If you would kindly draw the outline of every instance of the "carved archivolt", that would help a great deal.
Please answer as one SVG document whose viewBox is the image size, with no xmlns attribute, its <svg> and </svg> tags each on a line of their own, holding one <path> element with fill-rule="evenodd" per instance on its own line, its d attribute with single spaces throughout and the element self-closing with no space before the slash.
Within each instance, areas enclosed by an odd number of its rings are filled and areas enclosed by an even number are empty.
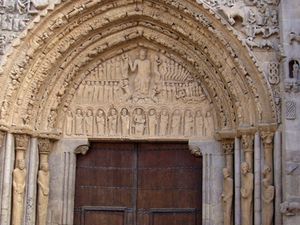
<svg viewBox="0 0 300 225">
<path fill-rule="evenodd" d="M 5 63 L 0 80 L 7 87 L 0 91 L 0 96 L 2 100 L 0 114 L 1 123 L 9 126 L 26 127 L 30 129 L 46 132 L 63 132 L 65 115 L 74 116 L 73 104 L 82 87 L 92 80 L 88 78 L 94 69 L 101 70 L 101 66 L 107 70 L 109 63 L 113 65 L 114 71 L 110 76 L 120 76 L 114 82 L 113 77 L 95 80 L 97 88 L 104 86 L 111 89 L 118 88 L 124 92 L 126 73 L 121 76 L 119 71 L 126 70 L 123 63 L 126 53 L 142 48 L 161 53 L 151 59 L 151 65 L 155 62 L 167 65 L 165 78 L 173 78 L 177 74 L 181 74 L 181 85 L 194 85 L 199 84 L 205 92 L 193 97 L 198 97 L 196 101 L 200 102 L 203 94 L 215 112 L 215 125 L 217 129 L 234 128 L 240 125 L 250 126 L 261 122 L 268 123 L 276 121 L 272 98 L 267 83 L 240 42 L 213 16 L 202 6 L 190 1 L 174 1 L 166 0 L 157 2 L 148 0 L 141 2 L 125 0 L 120 0 L 105 2 L 80 0 L 75 2 L 66 2 L 57 9 L 39 22 L 18 45 Z M 159 88 L 147 87 L 142 87 L 143 81 L 140 88 L 132 85 L 137 93 L 144 94 L 149 91 L 146 101 L 152 102 L 149 106 L 160 100 Z M 101 106 L 84 111 L 91 117 L 101 108 L 106 116 L 110 114 L 109 109 Z M 128 102 L 137 100 L 136 105 L 141 105 L 139 97 L 132 96 L 132 91 L 121 96 Z M 141 108 L 145 118 L 145 125 L 149 120 L 150 108 Z M 130 115 L 131 124 L 133 123 L 135 111 L 124 106 Z M 138 133 L 154 132 L 149 126 L 142 132 L 139 129 Z M 159 115 L 161 109 L 157 107 L 150 112 Z M 178 99 L 185 94 L 178 87 Z M 190 114 L 196 114 L 196 108 L 192 108 Z M 119 113 L 123 109 L 118 106 L 115 110 Z M 163 83 L 170 90 L 175 88 Z M 154 73 L 157 68 L 153 67 L 150 73 Z M 172 116 L 173 111 L 168 111 L 168 116 Z M 128 72 L 134 72 L 133 68 L 128 68 Z M 196 135 L 194 130 L 189 136 Z M 121 128 L 121 122 L 116 125 Z M 169 60 L 166 64 L 164 57 Z M 188 79 L 184 80 L 185 73 Z M 94 127 L 96 123 L 93 118 Z"/>
</svg>

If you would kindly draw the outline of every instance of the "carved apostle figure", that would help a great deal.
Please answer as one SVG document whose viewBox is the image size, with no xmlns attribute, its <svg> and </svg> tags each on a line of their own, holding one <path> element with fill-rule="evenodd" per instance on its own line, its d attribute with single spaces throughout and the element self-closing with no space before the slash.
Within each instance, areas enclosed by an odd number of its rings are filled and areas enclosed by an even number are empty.
<svg viewBox="0 0 300 225">
<path fill-rule="evenodd" d="M 211 136 L 213 135 L 213 131 L 214 127 L 212 115 L 210 111 L 206 112 L 204 124 L 204 136 Z"/>
<path fill-rule="evenodd" d="M 224 168 L 223 171 L 224 179 L 224 183 L 222 196 L 224 213 L 224 225 L 231 225 L 232 213 L 232 208 L 233 190 L 233 180 L 230 176 L 230 172 L 229 172 L 228 168 Z"/>
<path fill-rule="evenodd" d="M 23 216 L 24 200 L 25 188 L 26 174 L 25 163 L 24 159 L 18 159 L 17 162 L 16 167 L 13 172 L 13 208 L 12 225 L 21 225 L 22 223 Z"/>
<path fill-rule="evenodd" d="M 72 110 L 68 110 L 67 112 L 65 124 L 66 128 L 65 126 L 65 131 L 68 136 L 71 136 L 73 133 L 73 115 L 71 111 Z"/>
<path fill-rule="evenodd" d="M 186 110 L 185 117 L 184 132 L 185 136 L 191 136 L 193 135 L 194 125 L 194 119 L 191 111 L 189 109 L 187 112 Z"/>
<path fill-rule="evenodd" d="M 166 136 L 167 134 L 168 136 L 168 132 L 169 118 L 169 114 L 167 110 L 165 109 L 163 109 L 160 116 L 160 127 L 159 125 L 160 131 L 160 135 Z"/>
<path fill-rule="evenodd" d="M 38 173 L 38 218 L 37 216 L 38 221 L 38 225 L 46 225 L 47 217 L 49 190 L 49 174 L 48 163 L 45 162 L 40 165 L 40 169 Z"/>
<path fill-rule="evenodd" d="M 181 112 L 179 110 L 175 110 L 173 113 L 171 127 L 171 135 L 176 136 L 176 135 L 180 135 L 181 131 L 180 133 L 181 123 Z"/>
<path fill-rule="evenodd" d="M 242 225 L 252 225 L 252 211 L 253 191 L 253 173 L 250 172 L 250 170 L 249 166 L 247 162 L 243 162 L 241 165 L 242 175 L 242 185 L 241 189 L 242 207 Z"/>
<path fill-rule="evenodd" d="M 84 124 L 84 118 L 82 110 L 78 108 L 76 111 L 75 120 L 75 134 L 78 135 L 83 135 L 84 131 L 83 133 L 84 128 L 83 130 Z"/>
<path fill-rule="evenodd" d="M 92 109 L 88 109 L 86 113 L 85 122 L 85 129 L 86 135 L 91 136 L 93 135 L 93 130 L 94 118 Z"/>
<path fill-rule="evenodd" d="M 117 110 L 114 108 L 113 107 L 110 111 L 110 115 L 109 113 L 107 120 L 108 118 L 108 130 L 109 135 L 115 135 L 117 134 L 117 130 L 118 116 Z"/>
<path fill-rule="evenodd" d="M 271 182 L 270 177 L 271 177 L 270 173 L 272 172 L 270 168 L 268 167 L 266 167 L 263 174 L 263 189 L 262 193 L 263 207 L 263 225 L 272 225 L 274 210 L 273 200 L 274 200 L 275 189 L 273 185 L 271 185 Z"/>
<path fill-rule="evenodd" d="M 149 112 L 148 116 L 149 126 L 149 134 L 150 136 L 154 136 L 157 135 L 158 122 L 157 119 L 157 114 L 155 110 L 156 109 L 150 109 Z"/>
<path fill-rule="evenodd" d="M 136 136 L 137 135 L 144 135 L 145 128 L 146 122 L 146 118 L 144 114 L 143 115 L 143 110 L 140 108 L 138 108 L 135 113 L 133 117 L 134 128 Z"/>
<path fill-rule="evenodd" d="M 128 53 L 127 55 L 126 53 L 122 55 L 122 62 L 121 71 L 123 79 L 128 79 L 129 65 L 129 58 Z"/>
<path fill-rule="evenodd" d="M 151 70 L 151 64 L 150 60 L 147 59 L 147 52 L 145 49 L 141 49 L 139 53 L 139 59 L 137 59 L 132 63 L 130 63 L 130 67 L 133 72 L 136 70 L 137 70 L 137 74 L 135 79 L 134 82 L 134 88 L 136 93 L 139 94 L 144 95 L 148 95 L 149 91 L 150 80 Z"/>
<path fill-rule="evenodd" d="M 124 107 L 121 111 L 120 121 L 121 123 L 121 134 L 125 136 L 128 136 L 130 133 L 130 116 L 128 110 L 125 108 Z"/>
<path fill-rule="evenodd" d="M 297 79 L 298 78 L 299 70 L 299 63 L 298 65 L 297 61 L 294 61 L 292 73 L 294 79 Z"/>
<path fill-rule="evenodd" d="M 200 110 L 199 109 L 196 113 L 195 120 L 196 128 L 195 126 L 196 134 L 197 136 L 202 137 L 204 132 L 203 133 L 204 129 L 204 119 Z"/>
<path fill-rule="evenodd" d="M 102 109 L 98 109 L 95 120 L 96 120 L 97 135 L 99 136 L 103 136 L 105 133 L 105 123 L 106 119 L 105 118 L 105 114 L 103 110 Z"/>
</svg>

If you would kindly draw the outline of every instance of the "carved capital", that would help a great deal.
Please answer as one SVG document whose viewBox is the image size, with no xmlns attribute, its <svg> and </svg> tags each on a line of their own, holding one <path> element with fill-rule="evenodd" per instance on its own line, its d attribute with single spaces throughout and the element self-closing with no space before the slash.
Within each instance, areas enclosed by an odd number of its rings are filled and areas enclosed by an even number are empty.
<svg viewBox="0 0 300 225">
<path fill-rule="evenodd" d="M 234 140 L 228 139 L 227 140 L 223 140 L 222 143 L 222 148 L 224 152 L 224 154 L 228 155 L 232 155 L 234 151 Z"/>
<path fill-rule="evenodd" d="M 199 147 L 197 146 L 192 146 L 194 145 L 190 146 L 189 145 L 189 149 L 192 155 L 194 155 L 196 157 L 201 157 L 202 153 L 201 155 L 201 151 Z"/>
<path fill-rule="evenodd" d="M 74 152 L 75 154 L 79 154 L 86 155 L 86 153 L 87 153 L 89 149 L 89 145 L 81 145 L 77 147 Z"/>
<path fill-rule="evenodd" d="M 15 135 L 16 145 L 16 150 L 19 151 L 26 151 L 28 146 L 29 140 L 29 136 L 25 134 L 17 134 Z"/>
<path fill-rule="evenodd" d="M 272 149 L 273 143 L 274 133 L 272 132 L 263 132 L 262 131 L 261 136 L 263 143 L 265 149 Z"/>
<path fill-rule="evenodd" d="M 242 145 L 244 152 L 253 152 L 253 143 L 254 139 L 253 135 L 242 135 Z"/>
<path fill-rule="evenodd" d="M 48 155 L 51 151 L 52 144 L 50 140 L 48 139 L 46 139 L 42 138 L 44 139 L 39 139 L 38 142 L 38 147 L 40 154 L 46 154 Z"/>
</svg>

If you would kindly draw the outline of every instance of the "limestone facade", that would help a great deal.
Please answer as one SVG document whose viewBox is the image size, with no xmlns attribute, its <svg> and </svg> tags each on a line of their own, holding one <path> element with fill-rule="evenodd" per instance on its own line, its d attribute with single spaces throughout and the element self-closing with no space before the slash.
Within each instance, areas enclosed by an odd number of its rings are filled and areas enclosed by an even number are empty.
<svg viewBox="0 0 300 225">
<path fill-rule="evenodd" d="M 86 154 L 90 140 L 169 140 L 184 140 L 189 142 L 191 153 L 203 159 L 203 206 L 202 225 L 237 224 L 291 225 L 300 223 L 300 204 L 299 175 L 300 155 L 298 147 L 300 128 L 299 120 L 300 48 L 300 15 L 299 0 L 282 1 L 278 0 L 116 0 L 110 1 L 94 0 L 0 0 L 0 225 L 34 224 L 69 225 L 73 224 L 76 154 Z"/>
</svg>

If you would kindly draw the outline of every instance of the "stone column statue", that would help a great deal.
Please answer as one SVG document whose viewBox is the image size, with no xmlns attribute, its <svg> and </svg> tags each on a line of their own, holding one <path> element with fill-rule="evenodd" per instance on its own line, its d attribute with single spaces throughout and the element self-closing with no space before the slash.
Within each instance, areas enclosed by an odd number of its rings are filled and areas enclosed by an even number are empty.
<svg viewBox="0 0 300 225">
<path fill-rule="evenodd" d="M 241 165 L 242 175 L 242 185 L 241 189 L 242 205 L 242 225 L 252 225 L 252 211 L 253 191 L 253 173 L 250 172 L 250 168 L 247 162 L 243 162 Z"/>
<path fill-rule="evenodd" d="M 38 173 L 37 185 L 38 183 L 37 203 L 38 207 L 37 208 L 37 224 L 40 225 L 46 225 L 47 223 L 48 202 L 49 198 L 49 181 L 50 177 L 49 172 L 49 156 L 51 149 L 51 144 L 50 140 L 46 139 L 40 139 L 38 145 L 39 149 L 40 161 L 40 167 Z"/>
<path fill-rule="evenodd" d="M 245 161 L 248 163 L 249 171 L 252 171 L 253 159 L 253 143 L 254 139 L 253 135 L 243 135 L 242 138 L 242 145 L 245 157 Z"/>
<path fill-rule="evenodd" d="M 12 225 L 21 225 L 22 223 L 24 207 L 24 200 L 25 188 L 26 174 L 25 163 L 24 159 L 19 159 L 18 161 L 17 159 L 16 167 L 13 172 L 13 208 Z"/>
<path fill-rule="evenodd" d="M 275 191 L 275 189 L 273 185 L 271 185 L 270 177 L 271 169 L 268 167 L 267 166 L 264 170 L 263 177 L 264 175 L 263 182 L 263 189 L 262 193 L 263 207 L 263 225 L 272 225 L 274 212 L 273 207 L 274 209 L 273 203 Z"/>
<path fill-rule="evenodd" d="M 48 206 L 49 186 L 49 174 L 48 163 L 44 163 L 40 165 L 40 169 L 38 173 L 38 219 L 38 224 L 41 225 L 46 225 L 47 213 Z"/>
<path fill-rule="evenodd" d="M 232 209 L 233 191 L 233 180 L 230 176 L 230 172 L 229 172 L 228 168 L 224 168 L 223 171 L 224 179 L 224 183 L 222 196 L 224 213 L 224 225 L 231 225 L 232 215 Z"/>
</svg>

